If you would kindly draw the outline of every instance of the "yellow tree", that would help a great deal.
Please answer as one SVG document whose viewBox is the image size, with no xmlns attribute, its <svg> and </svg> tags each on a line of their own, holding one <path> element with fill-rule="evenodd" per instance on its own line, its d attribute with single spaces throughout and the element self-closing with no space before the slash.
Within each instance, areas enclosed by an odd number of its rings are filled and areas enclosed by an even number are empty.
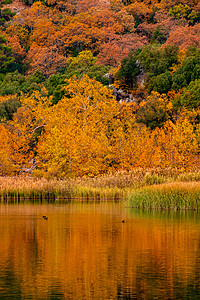
<svg viewBox="0 0 200 300">
<path fill-rule="evenodd" d="M 175 124 L 170 121 L 166 122 L 163 128 L 156 128 L 151 134 L 153 150 L 153 154 L 152 161 L 154 166 L 166 167 L 170 167 L 178 169 L 183 171 L 185 170 L 194 169 L 197 167 L 198 161 L 199 146 L 198 141 L 198 129 L 196 132 L 193 125 L 186 116 L 182 115 Z"/>
<path fill-rule="evenodd" d="M 135 123 L 134 126 L 130 127 L 127 132 L 124 145 L 127 169 L 131 169 L 136 167 L 140 167 L 144 168 L 148 167 L 152 167 L 152 153 L 153 149 L 152 145 L 151 132 L 149 128 L 142 124 Z"/>
<path fill-rule="evenodd" d="M 48 116 L 50 108 L 51 100 L 47 95 L 47 91 L 45 89 L 41 92 L 37 91 L 33 92 L 30 96 L 26 95 L 21 95 L 20 100 L 22 105 L 13 116 L 13 120 L 9 122 L 8 126 L 13 137 L 13 146 L 14 150 L 13 155 L 13 160 L 18 167 L 19 171 L 23 167 L 29 167 L 29 161 L 34 157 L 35 145 L 35 139 L 40 132 L 42 128 L 44 128 L 48 120 Z"/>
<path fill-rule="evenodd" d="M 113 96 L 111 91 L 98 82 L 85 75 L 79 80 L 75 77 L 66 81 L 65 92 L 67 96 L 55 106 L 53 108 L 43 135 L 38 145 L 38 153 L 41 161 L 46 161 L 41 165 L 46 169 L 52 174 L 65 175 L 96 175 L 107 171 L 114 164 L 112 154 L 112 137 L 118 124 L 117 120 L 118 110 L 118 105 Z"/>
<path fill-rule="evenodd" d="M 0 125 L 0 142 L 1 140 L 0 147 L 0 175 L 9 175 L 17 171 L 18 169 L 13 158 L 14 151 L 15 151 L 13 137 L 9 130 L 2 125 Z"/>
<path fill-rule="evenodd" d="M 173 151 L 172 155 L 173 159 L 173 164 L 178 168 L 182 168 L 183 170 L 187 169 L 196 168 L 196 163 L 194 160 L 197 156 L 199 149 L 194 127 L 188 119 L 189 118 L 185 117 L 179 119 L 176 124 L 173 124 L 172 139 L 171 143 Z"/>
</svg>

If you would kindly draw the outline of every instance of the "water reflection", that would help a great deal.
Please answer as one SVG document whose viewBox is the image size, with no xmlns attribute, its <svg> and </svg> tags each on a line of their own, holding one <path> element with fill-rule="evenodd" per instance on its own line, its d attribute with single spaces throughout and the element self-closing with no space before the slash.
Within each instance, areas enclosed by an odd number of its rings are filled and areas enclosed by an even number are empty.
<svg viewBox="0 0 200 300">
<path fill-rule="evenodd" d="M 17 299 L 196 299 L 200 298 L 200 227 L 199 214 L 195 212 L 169 212 L 132 210 L 119 203 L 110 202 L 100 203 L 69 202 L 68 204 L 40 204 L 0 205 L 0 299 L 12 298 Z M 42 215 L 48 215 L 48 220 L 43 219 Z M 122 223 L 123 218 L 126 222 Z"/>
</svg>

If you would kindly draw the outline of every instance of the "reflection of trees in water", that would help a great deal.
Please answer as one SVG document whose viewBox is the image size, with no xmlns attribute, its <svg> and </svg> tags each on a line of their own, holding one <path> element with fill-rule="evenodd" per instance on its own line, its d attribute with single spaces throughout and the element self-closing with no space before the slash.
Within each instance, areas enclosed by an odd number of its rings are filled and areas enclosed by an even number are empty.
<svg viewBox="0 0 200 300">
<path fill-rule="evenodd" d="M 54 283 L 54 286 L 51 288 L 50 289 L 48 293 L 48 299 L 51 300 L 66 299 L 63 293 L 62 292 L 62 285 L 59 283 Z"/>
<path fill-rule="evenodd" d="M 195 254 L 194 274 L 194 278 L 190 278 L 190 281 L 186 288 L 183 287 L 185 286 L 182 286 L 179 292 L 180 296 L 182 296 L 182 299 L 192 299 L 197 300 L 195 299 L 200 299 L 200 235 L 198 238 L 198 247 Z M 187 298 L 183 296 L 187 294 L 188 296 L 188 298 Z"/>
<path fill-rule="evenodd" d="M 174 298 L 172 299 L 186 299 L 195 300 L 200 299 L 200 235 L 198 238 L 198 246 L 194 254 L 195 259 L 195 263 L 193 269 L 193 276 L 190 276 L 188 280 L 189 281 L 188 284 L 185 285 L 179 278 L 178 280 L 178 274 L 174 280 Z"/>
<path fill-rule="evenodd" d="M 9 299 L 9 297 L 13 299 L 22 299 L 22 295 L 23 295 L 21 287 L 21 281 L 18 275 L 15 273 L 14 268 L 12 261 L 13 260 L 7 260 L 2 269 L 1 267 L 0 274 L 0 299 Z"/>
<path fill-rule="evenodd" d="M 30 232 L 30 234 L 28 238 L 27 245 L 28 243 L 28 251 L 31 255 L 30 256 L 30 258 L 32 262 L 31 266 L 32 264 L 34 274 L 36 274 L 37 271 L 36 268 L 38 266 L 39 262 L 39 253 L 38 242 L 36 230 L 34 225 L 32 232 Z"/>
<path fill-rule="evenodd" d="M 198 286 L 198 287 L 200 291 L 200 236 L 199 234 L 198 243 L 198 247 L 196 251 L 196 255 L 195 266 L 195 280 Z"/>
<path fill-rule="evenodd" d="M 97 202 L 93 206 L 93 213 L 89 212 L 90 203 L 84 210 L 83 204 L 70 205 L 67 213 L 63 213 L 58 206 L 52 207 L 52 211 L 45 210 L 49 218 L 47 222 L 43 220 L 44 207 L 35 217 L 31 209 L 27 218 L 21 215 L 11 222 L 11 217 L 6 225 L 4 221 L 0 224 L 0 265 L 0 300 L 5 295 L 16 292 L 19 296 L 30 295 L 35 299 L 74 299 L 156 299 L 199 299 L 200 281 L 200 260 L 199 256 L 200 246 L 199 220 L 192 217 L 185 219 L 181 214 L 177 218 L 168 213 L 161 213 L 157 212 L 133 215 L 126 217 L 126 223 L 122 224 L 121 211 L 107 205 L 104 209 Z M 1 290 L 5 285 L 6 291 Z"/>
<path fill-rule="evenodd" d="M 167 259 L 166 252 L 162 252 L 159 259 L 157 255 L 153 250 L 145 255 L 149 257 L 146 261 L 147 264 L 142 264 L 138 263 L 136 270 L 135 278 L 132 286 L 126 282 L 122 282 L 118 283 L 117 290 L 117 299 L 138 299 L 136 300 L 145 299 L 164 299 L 168 300 L 177 299 L 189 299 L 193 300 L 200 299 L 200 256 L 197 254 L 200 254 L 200 240 L 199 245 L 196 251 L 195 255 L 196 259 L 196 263 L 194 266 L 194 276 L 189 275 L 188 281 L 183 281 L 180 275 L 181 275 L 180 270 L 176 270 L 173 265 L 170 273 L 169 266 L 170 263 Z M 143 262 L 146 259 L 142 259 Z"/>
<path fill-rule="evenodd" d="M 169 273 L 169 267 L 166 255 L 165 251 L 157 253 L 155 249 L 146 252 L 141 256 L 139 261 L 142 263 L 137 265 L 136 272 L 135 276 L 136 276 L 135 282 L 136 282 L 134 290 L 135 294 L 128 299 L 171 299 L 172 290 L 172 286 L 170 284 L 171 281 Z"/>
<path fill-rule="evenodd" d="M 137 276 L 139 277 L 136 277 L 136 282 L 132 285 L 134 286 L 129 286 L 118 284 L 117 287 L 117 299 L 121 299 L 128 300 L 128 299 L 139 300 L 147 299 L 146 296 L 146 291 L 145 291 L 143 279 L 142 280 L 141 276 Z"/>
</svg>

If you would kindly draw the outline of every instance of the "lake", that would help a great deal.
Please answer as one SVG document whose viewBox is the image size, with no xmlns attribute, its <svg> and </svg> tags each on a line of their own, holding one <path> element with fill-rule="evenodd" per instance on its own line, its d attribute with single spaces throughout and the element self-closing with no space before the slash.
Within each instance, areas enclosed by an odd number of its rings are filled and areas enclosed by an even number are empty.
<svg viewBox="0 0 200 300">
<path fill-rule="evenodd" d="M 142 211 L 126 207 L 123 202 L 101 202 L 74 201 L 63 204 L 0 204 L 0 299 L 138 299 L 200 299 L 200 213 L 194 212 Z M 42 217 L 48 216 L 47 220 Z"/>
</svg>

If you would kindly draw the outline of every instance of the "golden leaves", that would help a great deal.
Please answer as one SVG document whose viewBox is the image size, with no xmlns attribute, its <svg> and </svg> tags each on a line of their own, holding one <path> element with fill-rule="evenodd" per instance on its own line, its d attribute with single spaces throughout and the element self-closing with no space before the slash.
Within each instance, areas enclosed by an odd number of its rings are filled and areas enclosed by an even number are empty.
<svg viewBox="0 0 200 300">
<path fill-rule="evenodd" d="M 105 163 L 108 147 L 109 149 L 108 131 L 113 129 L 113 118 L 118 112 L 117 104 L 110 90 L 87 76 L 84 76 L 80 81 L 75 77 L 67 80 L 65 89 L 66 97 L 60 101 L 57 105 L 53 107 L 47 125 L 46 130 L 38 145 L 38 152 L 41 158 L 48 159 L 46 167 L 51 168 L 57 166 L 62 174 L 78 175 L 91 174 L 97 174 L 103 170 L 105 171 Z"/>
<path fill-rule="evenodd" d="M 123 102 L 119 105 L 112 94 L 111 90 L 105 87 L 100 83 L 84 75 L 80 80 L 75 77 L 66 80 L 65 97 L 52 107 L 50 98 L 45 89 L 41 92 L 35 92 L 31 95 L 21 95 L 21 106 L 13 116 L 13 120 L 8 123 L 7 127 L 0 125 L 0 137 L 4 142 L 0 147 L 1 173 L 10 173 L 17 172 L 29 164 L 30 160 L 34 157 L 37 161 L 37 166 L 43 174 L 47 173 L 50 176 L 94 176 L 111 171 L 122 170 L 130 170 L 136 167 L 150 167 L 175 168 L 181 170 L 190 170 L 197 167 L 199 163 L 200 125 L 193 126 L 193 122 L 196 115 L 192 112 L 183 111 L 175 123 L 168 119 L 160 128 L 156 127 L 152 130 L 145 125 L 136 121 L 136 116 L 141 108 L 148 110 L 147 103 L 143 102 L 140 106 L 133 102 L 128 104 Z M 166 96 L 154 92 L 147 100 L 157 105 L 157 111 L 171 111 L 171 104 Z"/>
</svg>

